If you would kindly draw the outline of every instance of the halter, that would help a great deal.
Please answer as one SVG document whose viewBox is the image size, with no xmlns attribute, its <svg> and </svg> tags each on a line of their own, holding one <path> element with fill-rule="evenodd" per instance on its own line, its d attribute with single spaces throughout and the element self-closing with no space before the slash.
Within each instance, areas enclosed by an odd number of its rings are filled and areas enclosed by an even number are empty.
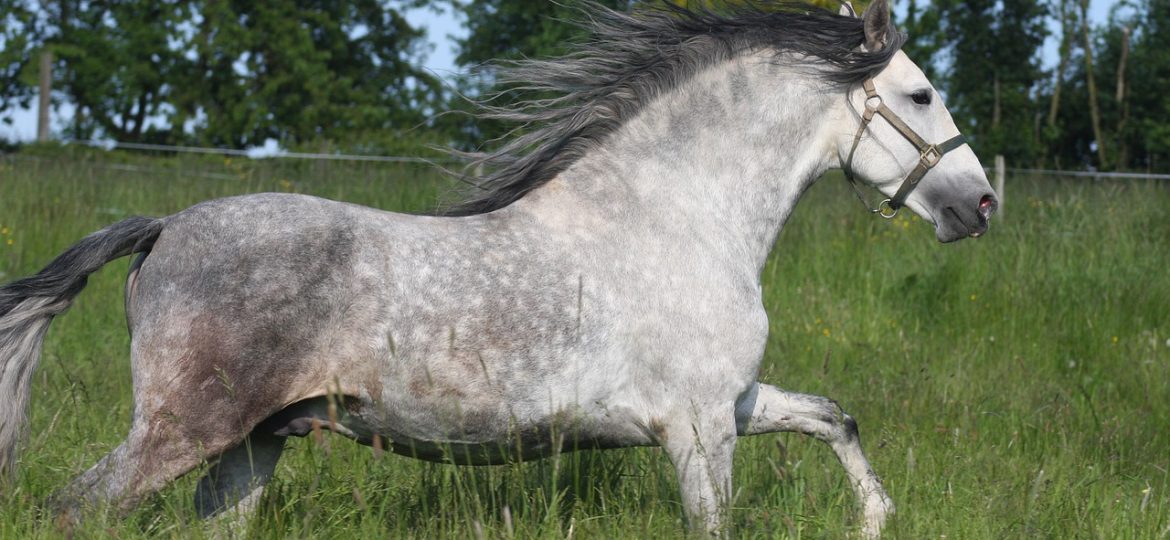
<svg viewBox="0 0 1170 540">
<path fill-rule="evenodd" d="M 866 93 L 865 110 L 843 170 L 846 178 L 863 204 L 869 211 L 887 219 L 895 217 L 909 195 L 926 173 L 940 162 L 943 156 L 968 142 L 962 134 L 953 137 L 938 145 L 927 143 L 895 113 L 885 105 L 881 97 L 876 91 L 872 79 L 866 79 L 863 84 Z M 867 127 L 876 113 L 884 118 L 920 152 L 919 162 L 905 179 L 894 196 L 883 200 L 875 207 L 871 207 L 862 194 L 853 175 L 852 164 L 854 154 Z"/>
</svg>

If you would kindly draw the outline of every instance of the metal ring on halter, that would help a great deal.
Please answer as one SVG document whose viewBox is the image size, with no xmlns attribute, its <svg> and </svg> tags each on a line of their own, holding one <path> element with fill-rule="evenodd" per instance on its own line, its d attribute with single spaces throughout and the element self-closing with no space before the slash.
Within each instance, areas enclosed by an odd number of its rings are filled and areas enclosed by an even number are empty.
<svg viewBox="0 0 1170 540">
<path fill-rule="evenodd" d="M 887 198 L 880 202 L 873 211 L 883 218 L 888 219 L 894 218 L 899 212 L 900 208 L 894 208 L 891 204 L 891 199 Z"/>
</svg>

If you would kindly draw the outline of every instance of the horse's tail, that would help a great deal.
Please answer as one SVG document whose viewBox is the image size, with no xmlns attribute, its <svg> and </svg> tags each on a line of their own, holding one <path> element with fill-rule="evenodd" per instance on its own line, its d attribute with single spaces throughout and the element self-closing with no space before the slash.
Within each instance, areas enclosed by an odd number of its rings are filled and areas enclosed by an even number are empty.
<svg viewBox="0 0 1170 540">
<path fill-rule="evenodd" d="M 61 254 L 36 275 L 0 286 L 0 476 L 15 469 L 15 449 L 22 436 L 29 399 L 31 378 L 39 359 L 43 338 L 53 318 L 67 310 L 86 284 L 88 276 L 110 261 L 140 251 L 149 251 L 162 230 L 164 221 L 160 219 L 132 217 L 91 234 Z"/>
</svg>

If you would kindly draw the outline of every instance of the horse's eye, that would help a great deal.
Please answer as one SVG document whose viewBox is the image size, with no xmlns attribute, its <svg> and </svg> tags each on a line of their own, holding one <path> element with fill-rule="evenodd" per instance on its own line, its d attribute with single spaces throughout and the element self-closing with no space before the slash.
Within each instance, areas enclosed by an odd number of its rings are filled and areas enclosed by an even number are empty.
<svg viewBox="0 0 1170 540">
<path fill-rule="evenodd" d="M 916 104 L 923 105 L 929 105 L 931 102 L 931 92 L 928 90 L 918 90 L 911 94 L 912 99 Z"/>
</svg>

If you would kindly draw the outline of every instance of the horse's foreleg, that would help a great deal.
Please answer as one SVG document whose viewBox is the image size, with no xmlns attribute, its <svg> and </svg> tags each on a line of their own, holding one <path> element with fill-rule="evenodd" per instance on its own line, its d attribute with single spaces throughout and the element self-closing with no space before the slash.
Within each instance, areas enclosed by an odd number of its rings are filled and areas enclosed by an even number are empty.
<svg viewBox="0 0 1170 540">
<path fill-rule="evenodd" d="M 723 536 L 723 515 L 729 508 L 731 492 L 732 460 L 736 442 L 736 436 L 731 407 L 726 407 L 726 414 L 718 414 L 718 407 L 712 409 L 696 407 L 693 415 L 679 415 L 683 418 L 652 422 L 650 426 L 659 445 L 663 447 L 674 465 L 678 475 L 682 498 L 690 527 L 695 532 Z"/>
<path fill-rule="evenodd" d="M 888 515 L 894 513 L 894 505 L 886 493 L 879 479 L 870 466 L 861 446 L 856 422 L 840 408 L 836 402 L 824 397 L 787 392 L 766 384 L 758 383 L 740 399 L 736 409 L 736 422 L 739 435 L 750 435 L 777 432 L 796 432 L 811 436 L 829 444 L 844 467 L 864 512 L 863 534 L 870 537 L 878 537 Z"/>
<path fill-rule="evenodd" d="M 197 485 L 195 496 L 195 506 L 201 518 L 214 517 L 213 526 L 225 526 L 231 537 L 243 536 L 246 525 L 259 503 L 265 487 L 272 477 L 277 463 L 283 450 L 286 438 L 255 431 L 239 445 L 223 453 Z"/>
</svg>

